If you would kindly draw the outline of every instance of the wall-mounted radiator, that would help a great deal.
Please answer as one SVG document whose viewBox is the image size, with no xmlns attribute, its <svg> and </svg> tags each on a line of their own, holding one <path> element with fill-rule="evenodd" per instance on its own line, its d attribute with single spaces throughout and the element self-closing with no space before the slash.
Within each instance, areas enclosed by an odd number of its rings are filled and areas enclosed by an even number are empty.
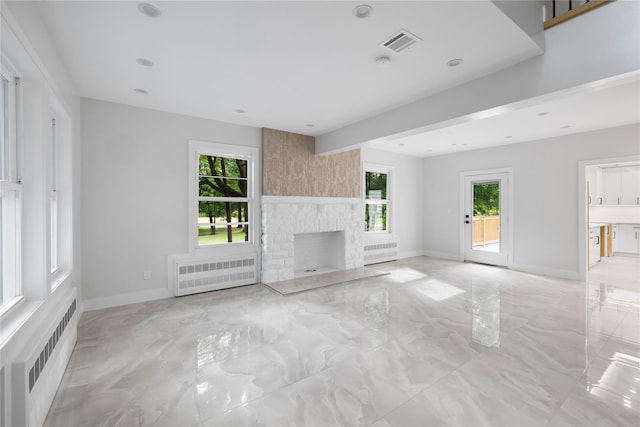
<svg viewBox="0 0 640 427">
<path fill-rule="evenodd" d="M 75 288 L 69 294 L 55 309 L 49 318 L 50 322 L 42 333 L 34 337 L 18 362 L 12 364 L 11 370 L 12 400 L 12 426 L 41 426 L 44 422 L 54 398 L 76 342 L 78 317 Z"/>
<path fill-rule="evenodd" d="M 258 277 L 258 262 L 255 254 L 221 257 L 197 257 L 186 255 L 169 256 L 168 268 L 169 286 L 174 289 L 174 295 L 179 296 L 257 283 Z"/>
<path fill-rule="evenodd" d="M 364 264 L 367 265 L 384 262 L 396 260 L 398 259 L 398 245 L 397 240 L 386 240 L 382 242 L 370 243 L 365 243 L 364 250 Z"/>
</svg>

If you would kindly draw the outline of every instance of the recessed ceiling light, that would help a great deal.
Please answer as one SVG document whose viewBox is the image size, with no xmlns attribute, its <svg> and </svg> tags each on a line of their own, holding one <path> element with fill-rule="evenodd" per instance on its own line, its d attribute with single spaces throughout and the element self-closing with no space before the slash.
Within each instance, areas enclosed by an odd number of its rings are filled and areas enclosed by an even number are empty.
<svg viewBox="0 0 640 427">
<path fill-rule="evenodd" d="M 133 90 L 137 93 L 142 94 L 148 94 L 148 91 L 140 88 L 136 88 Z"/>
<path fill-rule="evenodd" d="M 353 10 L 353 14 L 356 18 L 363 19 L 368 17 L 373 13 L 373 9 L 370 5 L 364 4 L 363 4 L 356 6 Z"/>
<path fill-rule="evenodd" d="M 376 58 L 375 62 L 378 67 L 387 67 L 390 63 L 390 57 L 388 56 L 381 56 L 377 58 Z"/>
<path fill-rule="evenodd" d="M 432 149 L 428 149 L 428 150 L 425 151 L 427 152 L 432 152 L 433 150 Z"/>
<path fill-rule="evenodd" d="M 401 146 L 405 146 L 405 144 L 404 143 L 400 143 L 397 145 Z"/>
<path fill-rule="evenodd" d="M 452 143 L 451 146 L 455 146 L 458 144 Z"/>
<path fill-rule="evenodd" d="M 508 135 L 503 137 L 506 139 L 508 139 L 512 138 L 512 135 Z"/>
<path fill-rule="evenodd" d="M 463 63 L 464 61 L 464 60 L 460 58 L 456 58 L 448 61 L 447 64 L 450 67 L 456 67 Z"/>
<path fill-rule="evenodd" d="M 541 112 L 536 115 L 540 116 L 545 116 L 549 114 L 549 112 Z"/>
<path fill-rule="evenodd" d="M 233 111 L 237 112 L 235 113 L 241 114 L 245 113 L 245 110 L 241 109 L 237 109 Z"/>
<path fill-rule="evenodd" d="M 460 145 L 464 146 L 467 146 L 469 144 L 466 143 L 464 143 Z"/>
<path fill-rule="evenodd" d="M 309 124 L 311 123 L 307 124 L 306 123 L 306 127 L 312 128 L 313 126 L 314 128 L 314 124 Z"/>
<path fill-rule="evenodd" d="M 560 127 L 562 128 L 560 129 L 567 129 L 571 127 L 570 125 L 565 125 Z"/>
<path fill-rule="evenodd" d="M 142 66 L 149 67 L 153 66 L 154 64 L 151 60 L 144 58 L 137 58 L 135 62 Z"/>
<path fill-rule="evenodd" d="M 137 7 L 140 12 L 145 15 L 152 18 L 157 18 L 161 16 L 162 12 L 155 6 L 151 4 L 147 3 L 139 3 Z"/>
</svg>

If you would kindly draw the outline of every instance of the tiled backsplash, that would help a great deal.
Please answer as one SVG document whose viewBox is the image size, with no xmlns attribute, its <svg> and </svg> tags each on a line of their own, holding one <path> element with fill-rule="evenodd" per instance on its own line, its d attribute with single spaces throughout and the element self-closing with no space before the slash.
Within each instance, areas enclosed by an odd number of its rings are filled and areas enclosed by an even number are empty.
<svg viewBox="0 0 640 427">
<path fill-rule="evenodd" d="M 315 155 L 315 137 L 264 128 L 263 133 L 263 195 L 272 196 L 336 197 L 360 197 L 361 176 L 360 149 L 329 155 Z"/>
</svg>

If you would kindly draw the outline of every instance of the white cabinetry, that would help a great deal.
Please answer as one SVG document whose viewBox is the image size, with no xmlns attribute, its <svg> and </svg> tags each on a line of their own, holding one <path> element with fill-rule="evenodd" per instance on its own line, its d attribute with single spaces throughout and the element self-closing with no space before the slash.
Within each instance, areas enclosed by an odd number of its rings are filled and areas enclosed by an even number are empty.
<svg viewBox="0 0 640 427">
<path fill-rule="evenodd" d="M 591 166 L 587 168 L 587 178 L 589 182 L 589 205 L 603 205 L 603 184 L 602 169 L 597 166 Z"/>
<path fill-rule="evenodd" d="M 618 225 L 613 223 L 612 228 L 612 253 L 618 252 L 619 251 L 618 246 Z"/>
<path fill-rule="evenodd" d="M 620 204 L 625 205 L 636 205 L 640 204 L 640 166 L 626 166 L 620 168 L 620 180 L 621 184 L 620 195 Z"/>
<path fill-rule="evenodd" d="M 590 267 L 600 261 L 600 227 L 589 227 L 589 261 Z"/>
<path fill-rule="evenodd" d="M 625 253 L 640 254 L 640 225 L 626 224 L 618 224 L 617 229 L 617 251 Z"/>
<path fill-rule="evenodd" d="M 601 186 L 605 205 L 640 205 L 640 165 L 605 168 L 602 169 L 602 184 Z M 598 204 L 597 199 L 591 204 Z"/>
<path fill-rule="evenodd" d="M 620 203 L 621 182 L 620 175 L 620 168 L 609 168 L 603 169 L 603 181 L 604 205 L 619 205 Z"/>
</svg>

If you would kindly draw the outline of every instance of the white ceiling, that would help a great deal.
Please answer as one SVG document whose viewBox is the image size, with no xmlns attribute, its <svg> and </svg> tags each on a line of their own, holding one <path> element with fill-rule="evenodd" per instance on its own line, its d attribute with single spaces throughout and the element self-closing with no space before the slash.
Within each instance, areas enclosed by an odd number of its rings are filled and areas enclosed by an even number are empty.
<svg viewBox="0 0 640 427">
<path fill-rule="evenodd" d="M 136 1 L 56 1 L 36 2 L 41 16 L 52 36 L 81 96 L 252 126 L 273 128 L 312 135 L 321 134 L 509 66 L 541 53 L 539 47 L 489 0 L 450 1 L 369 1 L 375 11 L 368 19 L 357 19 L 351 10 L 363 1 L 194 1 L 150 1 L 162 11 L 160 18 L 151 18 L 139 13 Z M 397 55 L 379 44 L 403 28 L 424 40 L 407 51 Z M 386 67 L 376 67 L 375 60 L 380 55 L 390 55 L 391 63 Z M 135 62 L 138 57 L 154 61 L 154 67 L 142 67 Z M 464 64 L 454 68 L 445 65 L 452 58 L 464 58 Z M 146 96 L 133 91 L 135 87 L 147 90 Z"/>
<path fill-rule="evenodd" d="M 506 106 L 460 118 L 444 123 L 440 123 L 424 131 L 407 132 L 413 134 L 386 138 L 373 146 L 379 149 L 420 157 L 426 157 L 523 142 L 557 136 L 590 131 L 640 122 L 640 73 L 633 73 L 622 78 L 614 78 L 596 85 L 556 93 L 524 101 L 512 106 Z"/>
<path fill-rule="evenodd" d="M 317 136 L 496 71 L 541 54 L 539 47 L 489 0 L 453 1 L 369 1 L 375 11 L 368 19 L 357 19 L 351 10 L 363 1 L 149 1 L 162 11 L 160 18 L 150 18 L 138 12 L 138 1 L 58 1 L 36 2 L 40 13 L 74 81 L 80 96 L 256 127 L 266 127 Z M 573 93 L 552 95 L 441 124 L 402 138 L 390 137 L 374 145 L 380 149 L 422 157 L 517 142 L 638 122 L 640 94 L 637 75 L 634 81 Z M 402 28 L 424 40 L 409 50 L 397 55 L 379 44 Z M 392 59 L 388 67 L 376 67 L 375 58 L 386 54 Z M 454 68 L 445 65 L 452 58 L 464 58 L 463 64 Z M 137 58 L 150 59 L 155 65 L 147 68 L 136 63 Z M 136 87 L 148 91 L 147 95 L 134 92 Z"/>
</svg>

